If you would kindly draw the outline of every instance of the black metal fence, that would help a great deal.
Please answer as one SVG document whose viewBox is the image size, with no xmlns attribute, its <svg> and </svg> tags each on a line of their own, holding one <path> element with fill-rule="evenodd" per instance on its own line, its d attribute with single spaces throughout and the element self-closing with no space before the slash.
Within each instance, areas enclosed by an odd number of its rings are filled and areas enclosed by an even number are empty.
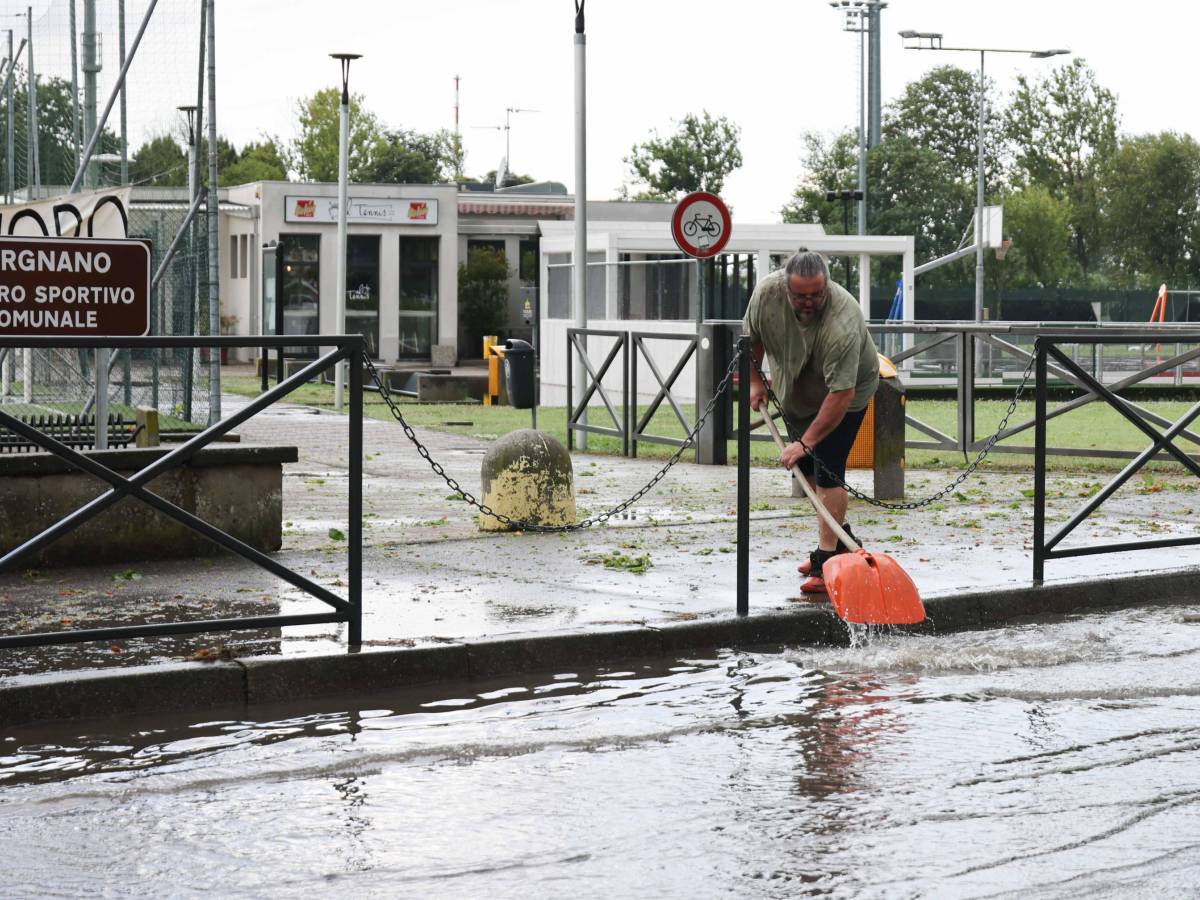
<svg viewBox="0 0 1200 900">
<path fill-rule="evenodd" d="M 0 410 L 0 425 L 110 485 L 110 489 L 19 546 L 7 550 L 0 559 L 0 573 L 11 571 L 19 562 L 86 522 L 124 497 L 133 497 L 333 608 L 328 612 L 186 621 L 0 636 L 0 648 L 43 646 L 101 640 L 343 622 L 348 623 L 348 643 L 355 648 L 362 642 L 362 403 L 363 339 L 360 335 L 312 336 L 312 343 L 333 348 L 249 403 L 246 407 L 212 425 L 128 478 L 29 424 Z M 147 484 L 166 471 L 188 462 L 197 452 L 330 367 L 349 361 L 348 457 L 349 473 L 347 540 L 348 550 L 347 597 L 342 597 L 147 489 Z M 295 337 L 154 337 L 134 338 L 0 338 L 0 347 L 174 349 L 252 347 L 281 348 L 295 343 Z"/>
<path fill-rule="evenodd" d="M 1200 537 L 1180 537 L 1131 542 L 1118 542 L 1059 549 L 1059 544 L 1148 462 L 1163 453 L 1177 461 L 1188 471 L 1200 479 L 1200 462 L 1175 445 L 1176 439 L 1188 435 L 1187 428 L 1200 414 L 1200 403 L 1195 403 L 1176 421 L 1171 424 L 1157 416 L 1154 423 L 1135 405 L 1117 395 L 1113 387 L 1105 385 L 1063 350 L 1063 345 L 1083 343 L 1132 345 L 1160 340 L 1161 331 L 1143 329 L 1139 331 L 1081 334 L 1077 332 L 1043 333 L 1035 340 L 1035 444 L 1033 578 L 1038 584 L 1043 581 L 1046 560 L 1136 550 L 1200 544 Z M 1053 367 L 1059 370 L 1073 383 L 1087 392 L 1087 400 L 1101 399 L 1149 438 L 1150 444 L 1132 458 L 1110 482 L 1088 499 L 1079 510 L 1050 537 L 1046 538 L 1046 456 L 1054 449 L 1047 446 L 1048 399 L 1048 376 Z M 1200 349 L 1200 331 L 1192 333 L 1172 333 L 1171 341 Z"/>
</svg>

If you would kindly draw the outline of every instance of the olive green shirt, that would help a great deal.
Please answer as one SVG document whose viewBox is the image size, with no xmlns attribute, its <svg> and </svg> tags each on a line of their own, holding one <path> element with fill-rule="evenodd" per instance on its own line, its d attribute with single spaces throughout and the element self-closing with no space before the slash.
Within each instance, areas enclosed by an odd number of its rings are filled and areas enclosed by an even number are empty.
<svg viewBox="0 0 1200 900">
<path fill-rule="evenodd" d="M 829 297 L 820 311 L 805 326 L 796 316 L 789 302 L 785 269 L 779 269 L 757 283 L 743 321 L 743 331 L 763 344 L 769 361 L 772 386 L 786 416 L 793 423 L 814 417 L 827 394 L 853 388 L 855 392 L 848 409 L 855 412 L 865 409 L 878 384 L 879 370 L 877 350 L 869 334 L 858 302 L 847 290 L 832 281 L 828 282 Z"/>
</svg>

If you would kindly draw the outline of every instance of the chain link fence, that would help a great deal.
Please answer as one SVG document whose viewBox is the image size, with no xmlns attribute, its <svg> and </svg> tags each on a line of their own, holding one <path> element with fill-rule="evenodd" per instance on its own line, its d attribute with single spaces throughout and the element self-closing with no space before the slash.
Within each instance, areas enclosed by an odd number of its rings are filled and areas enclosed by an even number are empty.
<svg viewBox="0 0 1200 900">
<path fill-rule="evenodd" d="M 88 141 L 88 124 L 103 110 L 121 71 L 122 57 L 131 47 L 151 0 L 39 0 L 0 0 L 0 56 L 7 61 L 0 75 L 11 73 L 11 90 L 0 90 L 0 198 L 11 190 L 15 202 L 66 194 Z M 123 93 L 106 121 L 86 183 L 98 187 L 149 183 L 186 185 L 185 124 L 178 107 L 198 103 L 202 3 L 197 0 L 158 0 L 128 72 Z M 206 424 L 209 413 L 209 351 L 203 349 L 123 351 L 112 354 L 108 380 L 110 411 L 132 418 L 135 407 L 157 408 L 164 431 Z M 0 403 L 10 414 L 31 418 L 55 413 L 86 414 L 95 407 L 95 354 L 72 350 L 5 351 L 0 362 Z M 207 334 L 209 330 L 207 241 L 200 215 L 160 277 L 152 298 L 151 335 Z M 152 249 L 151 273 L 157 273 L 185 218 L 187 202 L 181 197 L 170 202 L 133 202 L 128 210 L 128 236 L 148 240 Z M 13 59 L 8 59 L 11 28 Z M 12 131 L 10 167 L 8 131 Z"/>
</svg>

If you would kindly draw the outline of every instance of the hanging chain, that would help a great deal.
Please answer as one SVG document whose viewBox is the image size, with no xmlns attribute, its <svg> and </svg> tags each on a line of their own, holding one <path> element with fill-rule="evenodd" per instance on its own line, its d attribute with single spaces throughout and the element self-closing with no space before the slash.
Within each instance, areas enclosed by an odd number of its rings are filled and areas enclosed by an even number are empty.
<svg viewBox="0 0 1200 900">
<path fill-rule="evenodd" d="M 724 376 L 692 429 L 665 465 L 647 484 L 626 500 L 607 511 L 573 524 L 558 526 L 545 525 L 527 520 L 518 520 L 497 512 L 478 500 L 445 471 L 418 438 L 412 426 L 408 424 L 396 401 L 392 398 L 385 382 L 371 360 L 363 357 L 373 379 L 379 386 L 380 394 L 410 441 L 431 467 L 461 499 L 477 509 L 482 514 L 488 516 L 513 529 L 541 533 L 573 532 L 606 522 L 610 518 L 623 512 L 654 488 L 694 442 L 698 434 L 712 412 L 719 398 L 728 390 L 740 359 L 742 350 L 734 354 Z"/>
<path fill-rule="evenodd" d="M 854 488 L 825 465 L 802 439 L 798 441 L 823 474 L 835 481 L 856 499 L 880 508 L 892 510 L 914 510 L 933 504 L 948 495 L 973 474 L 988 455 L 1005 429 L 1017 406 L 1035 365 L 1036 355 L 1031 355 L 1020 382 L 1004 416 L 997 429 L 986 441 L 975 459 L 961 473 L 956 479 L 928 498 L 906 503 L 892 503 L 871 497 Z M 759 377 L 766 388 L 770 402 L 777 408 L 786 428 L 788 423 L 779 402 L 758 361 L 751 355 Z M 789 435 L 793 432 L 788 426 Z"/>
</svg>

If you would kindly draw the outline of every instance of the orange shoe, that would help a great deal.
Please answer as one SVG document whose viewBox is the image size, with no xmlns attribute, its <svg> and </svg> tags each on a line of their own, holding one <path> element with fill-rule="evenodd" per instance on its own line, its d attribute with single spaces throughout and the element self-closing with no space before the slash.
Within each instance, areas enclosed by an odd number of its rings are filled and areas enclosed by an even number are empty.
<svg viewBox="0 0 1200 900">
<path fill-rule="evenodd" d="M 809 594 L 826 594 L 826 589 L 823 578 L 819 576 L 812 576 L 805 581 L 801 586 L 802 593 Z"/>
</svg>

